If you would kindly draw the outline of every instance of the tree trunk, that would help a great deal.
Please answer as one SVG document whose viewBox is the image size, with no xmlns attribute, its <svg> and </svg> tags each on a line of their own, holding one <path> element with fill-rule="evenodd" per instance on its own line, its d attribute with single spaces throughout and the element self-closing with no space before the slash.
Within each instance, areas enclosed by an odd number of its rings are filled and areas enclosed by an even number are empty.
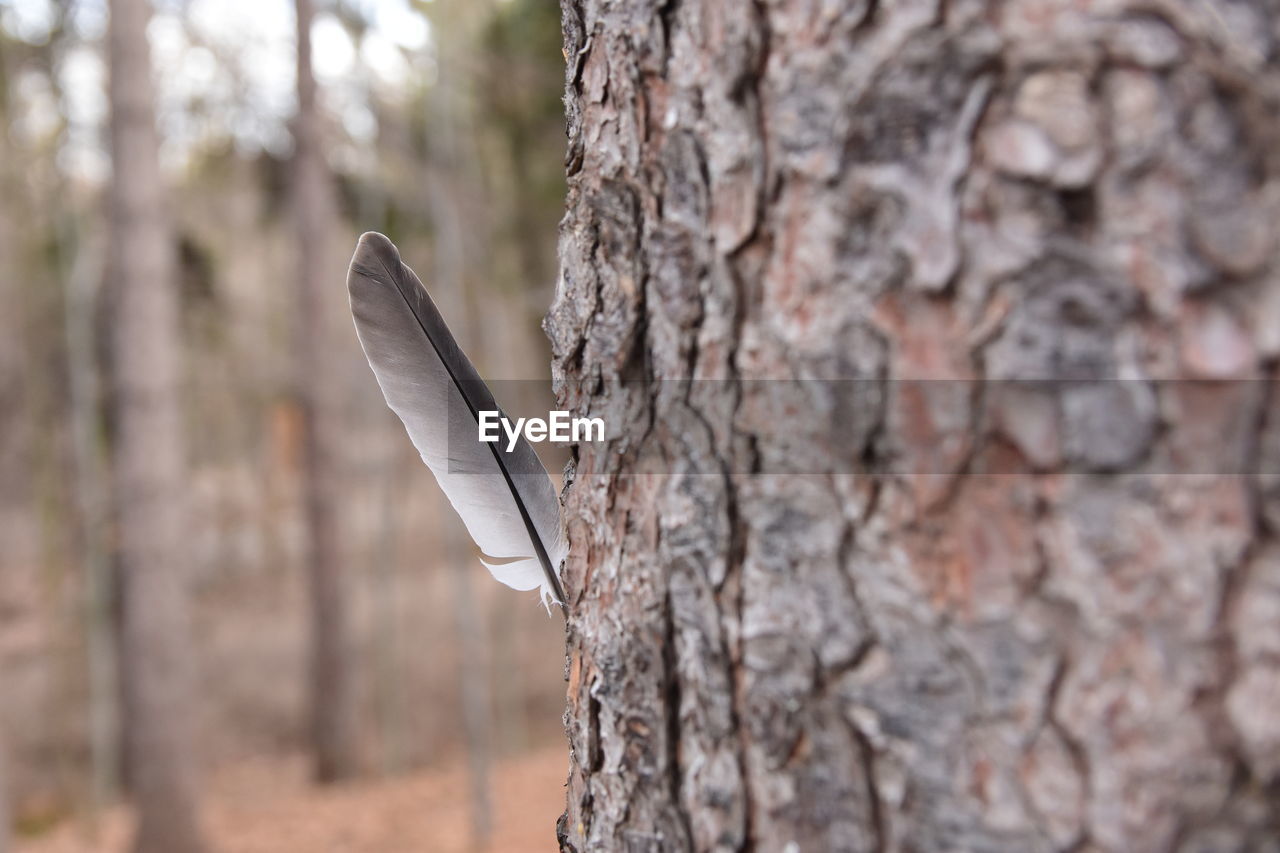
<svg viewBox="0 0 1280 853">
<path fill-rule="evenodd" d="M 492 835 L 491 756 L 490 732 L 493 726 L 492 700 L 489 685 L 490 659 L 487 636 L 472 583 L 474 556 L 470 539 L 453 525 L 446 528 L 444 549 L 449 566 L 458 658 L 459 710 L 462 722 L 467 757 L 468 777 L 467 793 L 470 835 L 468 841 L 473 849 L 487 849 Z"/>
<path fill-rule="evenodd" d="M 447 24 L 439 30 L 451 32 L 449 43 L 436 47 L 436 78 L 427 108 L 429 122 L 428 149 L 432 174 L 426 193 L 435 237 L 432 244 L 434 285 L 453 303 L 471 353 L 487 353 L 486 328 L 476 307 L 485 278 L 483 266 L 491 262 L 488 254 L 487 223 L 479 210 L 483 186 L 464 152 L 478 148 L 480 140 L 473 127 L 471 81 L 465 71 L 465 52 L 477 46 L 477 0 L 456 0 L 439 4 L 432 19 Z M 488 847 L 492 826 L 491 761 L 492 696 L 489 689 L 488 642 L 471 579 L 475 561 L 470 540 L 456 520 L 449 518 L 440 530 L 449 571 L 458 649 L 458 686 L 468 769 L 470 844 L 476 849 Z"/>
<path fill-rule="evenodd" d="M 101 251 L 73 224 L 63 230 L 61 251 L 69 258 L 63 262 L 68 403 L 79 531 L 78 554 L 83 571 L 87 691 L 87 723 L 89 747 L 90 806 L 95 819 L 116 797 L 120 781 L 120 682 L 116 675 L 117 628 L 113 618 L 112 564 L 107 532 L 109 517 L 107 476 L 101 459 L 102 397 L 96 360 L 95 321 Z"/>
<path fill-rule="evenodd" d="M 561 404 L 607 420 L 609 442 L 580 445 L 567 494 L 571 769 L 562 850 L 1043 851 L 1264 850 L 1280 834 L 1280 540 L 1280 401 L 1269 382 L 1280 351 L 1280 282 L 1275 277 L 1279 74 L 1268 3 L 1006 2 L 564 2 L 570 182 L 557 298 L 548 321 Z"/>
<path fill-rule="evenodd" d="M 16 339 L 21 319 L 7 312 L 0 322 L 0 378 L 0 395 L 11 398 L 18 396 L 10 390 L 21 343 Z M 0 729 L 0 853 L 9 853 L 12 829 L 7 746 L 7 733 Z M 0 85 L 0 122 L 4 122 L 0 134 L 0 161 L 7 166 L 13 162 L 8 132 L 11 126 L 7 87 Z M 6 259 L 5 270 L 9 270 L 8 259 L 13 258 L 13 218 L 17 211 L 10 212 L 10 205 L 1 205 L 0 210 L 0 258 Z M 4 275 L 0 285 L 0 297 L 7 305 L 18 302 L 18 282 L 16 276 Z M 5 452 L 0 454 L 0 476 L 7 480 L 13 478 L 17 453 Z M 7 411 L 0 415 L 0 428 L 12 442 L 17 412 Z M 0 186 L 8 195 L 16 185 L 15 177 L 9 168 L 0 168 Z M 0 73 L 7 80 L 11 74 L 8 52 L 0 42 Z"/>
<path fill-rule="evenodd" d="M 12 827 L 9 797 L 9 791 L 6 774 L 7 770 L 6 766 L 7 758 L 3 743 L 0 743 L 0 853 L 9 853 Z"/>
<path fill-rule="evenodd" d="M 172 245 L 164 206 L 146 34 L 149 11 L 147 0 L 112 0 L 109 31 L 112 169 L 110 196 L 112 263 L 118 301 L 114 315 L 114 384 L 117 434 L 114 477 L 118 551 L 122 577 L 123 614 L 121 664 L 129 670 L 124 682 L 129 775 L 140 815 L 134 849 L 140 853 L 190 853 L 204 849 L 198 823 L 189 677 L 191 673 L 184 509 L 184 441 L 179 396 L 182 365 L 178 334 L 179 317 Z"/>
<path fill-rule="evenodd" d="M 311 0 L 296 0 L 298 109 L 294 131 L 294 213 L 297 232 L 299 331 L 297 342 L 297 390 L 303 413 L 305 534 L 304 559 L 311 581 L 311 732 L 316 779 L 327 783 L 355 776 L 358 769 L 357 723 L 347 608 L 342 571 L 343 552 L 338 497 L 339 479 L 335 429 L 336 405 L 332 398 L 333 378 L 330 338 L 326 318 L 326 293 L 340 293 L 340 278 L 335 278 L 328 258 L 336 222 L 336 203 L 323 153 L 321 125 L 316 83 L 312 69 L 310 31 L 313 17 Z"/>
</svg>

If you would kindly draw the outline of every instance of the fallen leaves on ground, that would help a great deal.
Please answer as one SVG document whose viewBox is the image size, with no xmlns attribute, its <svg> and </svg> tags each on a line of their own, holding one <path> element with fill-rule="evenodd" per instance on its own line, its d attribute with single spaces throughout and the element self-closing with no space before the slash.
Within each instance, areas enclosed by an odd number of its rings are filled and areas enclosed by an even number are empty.
<svg viewBox="0 0 1280 853">
<path fill-rule="evenodd" d="M 473 838 L 469 781 L 464 760 L 410 774 L 325 788 L 309 784 L 304 760 L 265 759 L 248 761 L 220 770 L 209 780 L 204 807 L 206 827 L 217 853 L 469 853 L 539 853 L 556 850 L 555 823 L 565 804 L 563 784 L 568 761 L 563 750 L 553 747 L 495 764 L 492 776 L 492 834 L 486 845 Z M 121 806 L 103 814 L 94 828 L 86 821 L 70 822 L 43 836 L 18 845 L 16 853 L 127 853 L 132 821 L 131 810 Z"/>
</svg>

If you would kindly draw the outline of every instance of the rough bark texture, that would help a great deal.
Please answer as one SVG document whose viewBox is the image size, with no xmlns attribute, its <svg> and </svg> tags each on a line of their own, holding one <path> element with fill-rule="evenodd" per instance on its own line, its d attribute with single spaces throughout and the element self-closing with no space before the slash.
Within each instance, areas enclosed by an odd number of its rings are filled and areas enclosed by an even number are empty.
<svg viewBox="0 0 1280 853">
<path fill-rule="evenodd" d="M 140 853 L 192 853 L 204 849 L 198 825 L 190 695 L 190 633 L 184 534 L 185 447 L 179 397 L 182 369 L 175 265 L 159 167 L 146 30 L 150 12 L 148 0 L 112 0 L 109 29 L 112 173 L 110 196 L 112 273 L 117 301 L 114 317 L 112 366 L 116 429 L 114 477 L 118 556 L 122 586 L 121 663 L 128 671 L 122 682 L 130 783 L 140 815 L 134 849 Z"/>
<path fill-rule="evenodd" d="M 336 207 L 331 180 L 323 154 L 321 119 L 311 58 L 310 34 L 313 12 L 311 0 L 296 0 L 298 112 L 294 124 L 294 214 L 297 238 L 298 338 L 297 393 L 302 409 L 305 546 L 303 557 L 309 576 L 311 600 L 311 732 L 315 777 L 325 783 L 352 777 L 358 770 L 358 736 L 347 596 L 344 591 L 341 514 L 338 509 L 339 474 L 335 431 L 337 416 L 333 393 L 332 347 L 326 319 L 326 293 L 339 292 L 340 278 L 335 278 L 329 254 L 335 235 Z"/>
<path fill-rule="evenodd" d="M 570 184 L 557 300 L 548 319 L 562 403 L 608 421 L 611 442 L 579 447 L 568 505 L 569 732 L 573 752 L 563 850 L 974 851 L 1275 851 L 1280 835 L 1280 483 L 1280 402 L 1269 381 L 1280 353 L 1277 5 L 1268 1 L 898 0 L 894 2 L 564 0 Z M 754 377 L 866 378 L 850 408 L 825 405 L 819 389 L 791 418 L 762 417 Z M 1079 379 L 1078 383 L 1007 386 L 992 380 Z M 654 458 L 667 474 L 626 477 Z M 1207 385 L 1155 381 L 1177 377 L 1223 380 Z M 695 385 L 661 381 L 683 376 L 724 381 Z"/>
</svg>

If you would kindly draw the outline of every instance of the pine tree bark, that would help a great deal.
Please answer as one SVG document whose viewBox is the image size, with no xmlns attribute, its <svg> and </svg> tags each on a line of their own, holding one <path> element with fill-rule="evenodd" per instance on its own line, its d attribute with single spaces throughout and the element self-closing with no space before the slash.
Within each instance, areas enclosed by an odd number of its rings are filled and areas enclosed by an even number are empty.
<svg viewBox="0 0 1280 853">
<path fill-rule="evenodd" d="M 332 399 L 333 373 L 325 294 L 341 292 L 329 255 L 336 224 L 336 201 L 323 153 L 321 119 L 311 58 L 310 32 L 314 14 L 311 0 L 296 0 L 298 110 L 294 128 L 294 216 L 296 228 L 299 320 L 296 375 L 297 393 L 303 415 L 303 482 L 305 538 L 303 558 L 309 574 L 311 601 L 311 732 L 315 778 L 323 783 L 352 778 L 359 770 L 356 704 L 351 655 L 349 618 L 342 567 L 343 556 L 336 429 L 336 402 Z"/>
<path fill-rule="evenodd" d="M 139 816 L 134 848 L 137 853 L 193 853 L 205 849 L 198 821 L 192 720 L 190 632 L 184 534 L 185 446 L 179 396 L 182 369 L 175 264 L 162 187 L 146 31 L 150 12 L 147 0 L 111 0 L 109 31 L 112 175 L 110 190 L 111 266 L 117 303 L 114 314 L 113 357 L 116 436 L 113 485 L 123 614 L 120 662 L 128 670 L 123 680 L 128 769 Z"/>
<path fill-rule="evenodd" d="M 562 850 L 973 851 L 1271 850 L 1280 831 L 1280 539 L 1280 400 L 1270 383 L 1280 349 L 1276 237 L 1280 76 L 1271 4 L 943 0 L 718 3 L 564 0 L 570 181 L 557 297 L 547 322 L 562 405 L 607 420 L 610 441 L 579 446 L 565 498 L 568 530 L 570 790 L 559 833 Z M 799 396 L 787 415 L 776 406 L 779 389 Z"/>
</svg>

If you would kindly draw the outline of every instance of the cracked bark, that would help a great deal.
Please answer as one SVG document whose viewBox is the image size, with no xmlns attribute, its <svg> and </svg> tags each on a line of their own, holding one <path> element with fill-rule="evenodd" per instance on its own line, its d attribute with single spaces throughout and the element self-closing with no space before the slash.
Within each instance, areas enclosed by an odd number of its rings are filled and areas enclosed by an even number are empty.
<svg viewBox="0 0 1280 853">
<path fill-rule="evenodd" d="M 1280 555 L 1280 398 L 1269 387 L 1280 356 L 1278 64 L 1270 3 L 1077 2 L 616 2 L 564 0 L 570 195 L 561 235 L 561 282 L 547 323 L 562 406 L 609 423 L 609 442 L 578 447 L 565 497 L 569 534 L 569 806 L 558 827 L 562 850 L 1270 851 L 1280 827 Z M 808 417 L 776 418 L 760 378 L 859 378 L 852 400 L 823 400 L 821 383 L 799 386 Z"/>
</svg>

